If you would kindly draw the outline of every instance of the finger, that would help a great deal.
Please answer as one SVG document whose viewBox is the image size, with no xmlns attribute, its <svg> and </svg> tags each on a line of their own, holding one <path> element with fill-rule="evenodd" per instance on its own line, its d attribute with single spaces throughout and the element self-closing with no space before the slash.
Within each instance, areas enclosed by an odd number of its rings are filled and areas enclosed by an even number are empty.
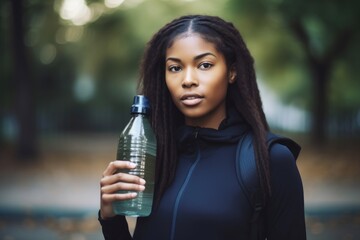
<svg viewBox="0 0 360 240">
<path fill-rule="evenodd" d="M 105 203 L 110 203 L 115 201 L 119 201 L 132 199 L 136 197 L 137 195 L 137 193 L 135 192 L 130 192 L 132 193 L 116 194 L 103 194 L 102 197 L 102 201 L 107 202 Z"/>
<path fill-rule="evenodd" d="M 133 175 L 120 172 L 113 175 L 103 177 L 100 181 L 100 187 L 113 184 L 117 182 L 123 182 L 134 183 L 142 185 L 145 185 L 145 180 L 135 175 Z"/>
<path fill-rule="evenodd" d="M 121 182 L 117 182 L 117 183 L 110 185 L 108 185 L 101 187 L 101 193 L 104 194 L 111 194 L 120 191 L 136 191 L 141 192 L 139 191 L 144 191 L 145 187 L 146 186 L 135 184 Z"/>
<path fill-rule="evenodd" d="M 131 169 L 136 167 L 136 164 L 133 163 L 129 161 L 125 161 L 117 160 L 109 163 L 109 164 L 103 173 L 103 176 L 108 176 L 113 174 L 120 169 Z"/>
</svg>

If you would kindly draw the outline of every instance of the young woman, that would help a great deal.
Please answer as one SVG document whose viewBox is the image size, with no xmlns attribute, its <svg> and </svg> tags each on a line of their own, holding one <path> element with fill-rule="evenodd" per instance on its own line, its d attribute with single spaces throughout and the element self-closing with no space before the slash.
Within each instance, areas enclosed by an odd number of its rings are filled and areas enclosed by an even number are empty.
<svg viewBox="0 0 360 240">
<path fill-rule="evenodd" d="M 269 130 L 264 114 L 254 71 L 253 60 L 240 34 L 233 25 L 217 17 L 197 15 L 189 15 L 174 20 L 166 25 L 156 33 L 148 44 L 142 63 L 140 88 L 152 103 L 151 121 L 158 140 L 155 192 L 155 204 L 149 217 L 138 218 L 133 238 L 130 234 L 125 216 L 114 216 L 111 205 L 113 201 L 120 201 L 134 198 L 137 194 L 115 194 L 120 190 L 142 191 L 146 186 L 145 181 L 135 176 L 122 173 L 114 173 L 119 169 L 129 169 L 134 167 L 129 162 L 120 160 L 111 162 L 105 170 L 101 182 L 101 206 L 99 217 L 105 239 L 182 239 L 186 240 L 197 239 L 252 239 L 253 211 L 250 201 L 238 179 L 236 165 L 236 149 L 241 138 L 249 131 L 253 137 L 253 149 L 255 153 L 256 166 L 265 207 L 261 212 L 260 225 L 256 239 L 274 239 L 301 240 L 306 239 L 304 217 L 304 208 L 302 182 L 293 155 L 285 145 L 275 144 L 269 150 L 265 139 Z"/>
</svg>

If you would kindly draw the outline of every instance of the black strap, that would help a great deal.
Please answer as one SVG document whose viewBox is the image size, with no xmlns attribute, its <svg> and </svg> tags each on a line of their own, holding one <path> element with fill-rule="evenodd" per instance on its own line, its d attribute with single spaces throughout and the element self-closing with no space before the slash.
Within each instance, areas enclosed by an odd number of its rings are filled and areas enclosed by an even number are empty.
<svg viewBox="0 0 360 240">
<path fill-rule="evenodd" d="M 241 139 L 238 144 L 236 155 L 236 169 L 238 177 L 239 182 L 243 189 L 248 200 L 253 208 L 253 212 L 251 220 L 251 240 L 263 240 L 265 236 L 264 235 L 264 221 L 262 216 L 263 210 L 266 205 L 260 185 L 257 169 L 254 150 L 253 145 L 253 138 L 251 132 L 247 132 Z M 267 143 L 269 152 L 274 143 L 278 143 L 283 145 L 287 147 L 293 154 L 295 159 L 297 159 L 301 148 L 297 143 L 290 139 L 272 133 L 268 133 L 267 138 Z"/>
<path fill-rule="evenodd" d="M 262 239 L 263 231 L 264 231 L 263 226 L 263 222 L 262 224 L 263 219 L 261 216 L 263 208 L 265 207 L 265 202 L 263 199 L 263 197 L 261 191 L 257 191 L 254 195 L 255 200 L 254 201 L 254 207 L 252 216 L 251 221 L 251 239 L 254 240 L 260 240 Z"/>
</svg>

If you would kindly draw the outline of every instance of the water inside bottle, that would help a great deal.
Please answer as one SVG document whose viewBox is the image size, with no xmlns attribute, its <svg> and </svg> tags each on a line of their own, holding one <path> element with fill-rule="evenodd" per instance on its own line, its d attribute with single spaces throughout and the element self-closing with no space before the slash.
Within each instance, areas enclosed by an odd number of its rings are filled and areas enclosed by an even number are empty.
<svg viewBox="0 0 360 240">
<path fill-rule="evenodd" d="M 150 214 L 152 206 L 154 189 L 154 177 L 156 156 L 156 147 L 155 143 L 148 141 L 146 137 L 142 136 L 133 136 L 129 135 L 120 137 L 117 155 L 117 160 L 127 160 L 137 164 L 136 168 L 129 170 L 121 170 L 123 172 L 139 176 L 146 180 L 145 190 L 142 192 L 137 192 L 137 197 L 133 199 L 124 201 L 118 201 L 113 203 L 114 212 L 117 214 L 131 216 L 147 216 Z M 132 191 L 119 191 L 119 193 L 126 193 Z"/>
</svg>

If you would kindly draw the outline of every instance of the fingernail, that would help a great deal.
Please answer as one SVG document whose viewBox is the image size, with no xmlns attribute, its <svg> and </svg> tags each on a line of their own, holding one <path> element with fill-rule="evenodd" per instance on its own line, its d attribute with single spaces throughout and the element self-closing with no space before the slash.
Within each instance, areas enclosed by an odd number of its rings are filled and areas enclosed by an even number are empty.
<svg viewBox="0 0 360 240">
<path fill-rule="evenodd" d="M 142 192 L 145 188 L 145 186 L 141 185 L 139 187 L 140 192 L 141 190 Z"/>
<path fill-rule="evenodd" d="M 136 197 L 138 195 L 136 194 L 138 193 L 134 192 L 129 195 L 132 197 Z"/>
<path fill-rule="evenodd" d="M 137 165 L 137 164 L 130 162 L 129 161 L 129 166 L 132 167 L 136 167 Z"/>
<path fill-rule="evenodd" d="M 141 185 L 145 185 L 146 181 L 145 180 L 141 178 L 139 182 L 140 182 Z"/>
</svg>

